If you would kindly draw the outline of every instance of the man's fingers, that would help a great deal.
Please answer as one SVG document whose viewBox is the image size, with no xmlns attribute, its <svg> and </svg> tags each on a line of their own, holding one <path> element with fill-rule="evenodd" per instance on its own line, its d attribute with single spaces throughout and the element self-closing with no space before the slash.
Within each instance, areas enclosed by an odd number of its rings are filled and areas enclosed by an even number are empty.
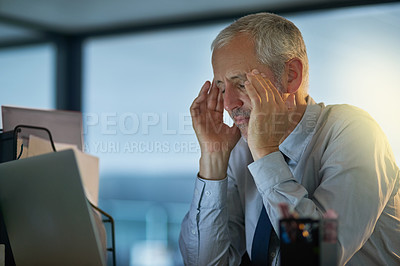
<svg viewBox="0 0 400 266">
<path fill-rule="evenodd" d="M 219 90 L 214 83 L 213 83 L 210 88 L 207 100 L 207 108 L 211 110 L 215 110 L 216 109 L 218 96 Z"/>
<path fill-rule="evenodd" d="M 192 117 L 194 117 L 198 115 L 200 115 L 201 112 L 200 107 L 202 103 L 201 104 L 201 99 L 200 97 L 202 96 L 198 96 L 193 102 L 190 107 L 190 112 Z"/>
<path fill-rule="evenodd" d="M 211 83 L 208 81 L 206 81 L 203 85 L 198 95 L 195 99 L 190 107 L 190 112 L 192 117 L 199 115 L 200 113 L 205 111 L 206 106 L 205 106 L 208 93 Z"/>
<path fill-rule="evenodd" d="M 269 88 L 274 96 L 274 99 L 277 104 L 281 107 L 285 107 L 286 106 L 279 91 L 278 90 L 272 83 L 269 79 L 264 80 L 266 81 L 269 87 Z"/>
<path fill-rule="evenodd" d="M 244 82 L 245 88 L 252 104 L 253 108 L 255 108 L 259 107 L 261 103 L 261 99 L 252 83 L 248 80 Z"/>
<path fill-rule="evenodd" d="M 223 112 L 224 108 L 224 101 L 223 97 L 222 90 L 219 89 L 218 92 L 217 104 L 215 110 L 218 112 Z"/>
<path fill-rule="evenodd" d="M 265 92 L 267 96 L 267 100 L 268 102 L 275 101 L 276 99 L 276 95 L 274 92 L 275 87 L 266 76 L 265 74 L 261 73 L 257 70 L 256 69 L 252 71 L 252 73 L 255 77 L 259 83 L 262 88 L 259 89 L 265 90 Z"/>
<path fill-rule="evenodd" d="M 198 96 L 207 94 L 210 88 L 211 83 L 209 82 L 211 81 L 206 81 L 203 85 L 200 91 Z"/>
<path fill-rule="evenodd" d="M 260 73 L 258 70 L 254 69 L 251 73 L 248 74 L 248 78 L 253 84 L 257 92 L 261 97 L 261 99 L 267 102 L 275 102 L 280 108 L 284 108 L 285 107 L 285 103 L 282 98 L 281 94 L 272 82 L 268 79 L 264 73 Z"/>
<path fill-rule="evenodd" d="M 253 74 L 253 75 L 264 89 L 267 89 L 269 85 L 267 82 L 268 79 L 267 78 L 265 74 L 264 73 L 260 73 L 257 69 L 253 69 L 255 70 L 252 70 L 251 74 Z"/>
<path fill-rule="evenodd" d="M 252 72 L 248 73 L 247 72 L 247 77 L 255 89 L 260 98 L 261 102 L 262 103 L 266 103 L 272 100 L 274 96 L 273 95 L 269 89 L 267 84 L 265 83 L 264 79 L 257 70 L 253 70 Z"/>
</svg>

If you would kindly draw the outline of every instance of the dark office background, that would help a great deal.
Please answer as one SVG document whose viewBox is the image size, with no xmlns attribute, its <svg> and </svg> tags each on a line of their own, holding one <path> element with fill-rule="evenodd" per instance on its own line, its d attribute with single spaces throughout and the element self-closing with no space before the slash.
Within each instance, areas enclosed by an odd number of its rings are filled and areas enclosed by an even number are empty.
<svg viewBox="0 0 400 266">
<path fill-rule="evenodd" d="M 292 20 L 301 30 L 307 46 L 310 62 L 310 93 L 317 102 L 353 104 L 368 111 L 384 129 L 392 145 L 398 164 L 400 160 L 400 130 L 397 82 L 400 66 L 400 4 L 396 1 L 283 1 L 237 1 L 169 2 L 168 7 L 151 2 L 83 1 L 1 1 L 0 2 L 0 104 L 51 109 L 77 110 L 83 113 L 85 152 L 100 157 L 100 183 L 99 206 L 115 217 L 117 265 L 182 265 L 178 244 L 180 223 L 189 206 L 198 165 L 199 151 L 188 111 L 190 104 L 204 81 L 212 78 L 210 59 L 210 43 L 219 31 L 235 19 L 250 12 L 267 11 L 278 13 Z"/>
</svg>

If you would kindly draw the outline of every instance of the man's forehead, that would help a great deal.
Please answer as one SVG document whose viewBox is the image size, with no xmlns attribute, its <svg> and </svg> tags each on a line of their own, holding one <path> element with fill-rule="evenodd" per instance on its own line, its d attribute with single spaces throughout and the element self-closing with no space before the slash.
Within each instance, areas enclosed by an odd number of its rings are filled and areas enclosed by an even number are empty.
<svg viewBox="0 0 400 266">
<path fill-rule="evenodd" d="M 223 47 L 213 52 L 212 61 L 214 76 L 219 79 L 235 79 L 246 80 L 246 73 L 250 72 L 253 68 L 257 67 L 258 60 L 252 50 L 230 50 L 229 47 Z"/>
</svg>

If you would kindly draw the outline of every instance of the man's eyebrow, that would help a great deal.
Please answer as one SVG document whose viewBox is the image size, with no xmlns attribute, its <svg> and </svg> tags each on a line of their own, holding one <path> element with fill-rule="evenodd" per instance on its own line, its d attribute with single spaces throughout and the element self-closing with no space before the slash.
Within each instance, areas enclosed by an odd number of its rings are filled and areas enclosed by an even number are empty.
<svg viewBox="0 0 400 266">
<path fill-rule="evenodd" d="M 238 79 L 242 81 L 246 81 L 247 79 L 247 78 L 246 74 L 237 74 L 228 78 L 230 80 L 234 80 Z M 215 83 L 218 84 L 223 83 L 223 81 L 219 80 L 215 80 Z"/>
<path fill-rule="evenodd" d="M 245 81 L 247 80 L 247 76 L 244 74 L 239 74 L 235 75 L 229 78 L 231 80 L 239 79 L 240 80 Z"/>
</svg>

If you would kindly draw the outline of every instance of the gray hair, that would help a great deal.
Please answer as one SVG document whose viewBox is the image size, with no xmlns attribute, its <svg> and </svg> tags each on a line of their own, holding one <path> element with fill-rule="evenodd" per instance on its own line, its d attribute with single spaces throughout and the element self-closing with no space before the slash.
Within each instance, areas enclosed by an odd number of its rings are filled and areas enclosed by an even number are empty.
<svg viewBox="0 0 400 266">
<path fill-rule="evenodd" d="M 273 73 L 276 82 L 281 83 L 281 78 L 285 69 L 285 63 L 292 58 L 299 58 L 303 64 L 303 87 L 307 91 L 308 83 L 308 59 L 305 44 L 300 31 L 292 22 L 280 16 L 269 13 L 258 13 L 256 14 L 248 15 L 241 18 L 231 24 L 220 32 L 212 43 L 211 48 L 213 51 L 226 45 L 239 33 L 244 33 L 248 34 L 252 37 L 255 44 L 256 54 L 260 62 L 270 68 Z"/>
</svg>

